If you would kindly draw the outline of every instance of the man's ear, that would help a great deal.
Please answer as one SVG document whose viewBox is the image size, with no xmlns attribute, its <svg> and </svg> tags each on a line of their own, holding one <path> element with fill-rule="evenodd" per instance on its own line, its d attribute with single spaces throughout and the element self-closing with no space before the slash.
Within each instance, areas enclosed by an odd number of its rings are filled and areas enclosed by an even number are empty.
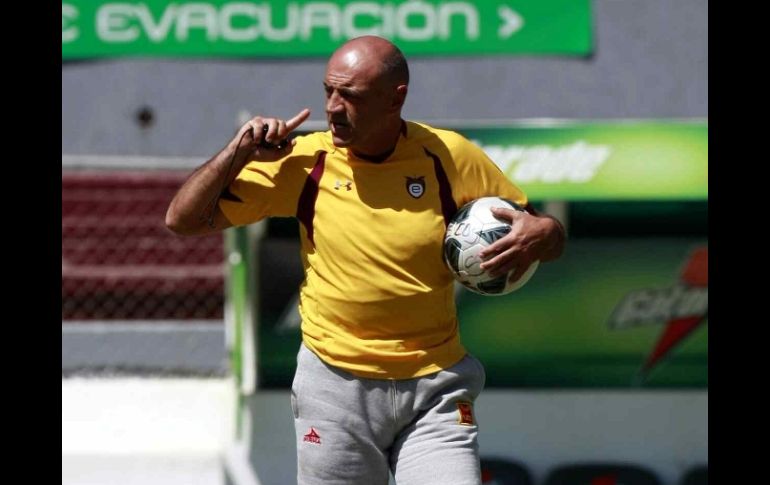
<svg viewBox="0 0 770 485">
<path fill-rule="evenodd" d="M 404 105 L 408 90 L 408 85 L 398 85 L 396 88 L 396 93 L 393 99 L 392 108 L 395 109 L 401 109 Z"/>
</svg>

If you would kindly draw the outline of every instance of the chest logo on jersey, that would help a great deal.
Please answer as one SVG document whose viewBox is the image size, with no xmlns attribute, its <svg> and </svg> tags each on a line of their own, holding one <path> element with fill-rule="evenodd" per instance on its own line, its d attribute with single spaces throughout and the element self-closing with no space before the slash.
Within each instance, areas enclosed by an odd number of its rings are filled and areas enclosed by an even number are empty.
<svg viewBox="0 0 770 485">
<path fill-rule="evenodd" d="M 424 176 L 416 177 L 410 177 L 406 176 L 406 189 L 409 195 L 414 198 L 420 198 L 424 194 L 425 190 L 425 185 Z"/>
<path fill-rule="evenodd" d="M 350 180 L 345 180 L 344 182 L 338 179 L 337 179 L 335 183 L 334 189 L 339 191 L 341 187 L 345 187 L 347 191 L 351 191 L 353 182 Z"/>
</svg>

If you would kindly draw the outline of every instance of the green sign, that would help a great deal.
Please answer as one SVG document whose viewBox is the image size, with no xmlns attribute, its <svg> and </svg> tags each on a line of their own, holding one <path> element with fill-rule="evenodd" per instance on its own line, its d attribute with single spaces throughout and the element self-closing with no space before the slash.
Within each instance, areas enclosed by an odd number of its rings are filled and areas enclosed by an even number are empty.
<svg viewBox="0 0 770 485">
<path fill-rule="evenodd" d="M 392 39 L 406 54 L 447 56 L 452 55 L 545 54 L 587 55 L 591 53 L 591 27 L 590 0 L 526 0 L 452 1 L 427 0 L 325 1 L 297 0 L 238 1 L 216 0 L 171 2 L 164 0 L 127 1 L 87 0 L 62 1 L 62 59 L 114 56 L 196 56 L 200 57 L 245 56 L 275 57 L 326 56 L 347 39 L 365 35 L 375 35 Z"/>
<path fill-rule="evenodd" d="M 613 123 L 561 123 L 504 127 L 459 129 L 461 133 L 483 148 L 499 167 L 534 200 L 604 200 L 608 199 L 637 200 L 704 200 L 708 198 L 708 124 L 704 121 L 665 121 L 641 122 Z"/>
<path fill-rule="evenodd" d="M 552 388 L 703 388 L 708 386 L 708 245 L 707 238 L 679 237 L 673 238 L 611 238 L 570 240 L 562 258 L 555 262 L 542 264 L 527 285 L 512 294 L 496 297 L 479 296 L 458 286 L 456 300 L 462 340 L 466 348 L 483 362 L 487 375 L 487 387 Z M 299 319 L 289 316 L 297 302 L 291 299 L 283 313 L 261 312 L 259 324 L 259 380 L 263 387 L 288 387 L 293 376 L 300 340 Z M 297 282 L 282 281 L 287 273 L 273 272 L 270 277 L 271 284 L 298 286 Z"/>
<path fill-rule="evenodd" d="M 459 296 L 457 304 L 463 342 L 486 366 L 489 386 L 519 387 L 610 388 L 704 388 L 708 386 L 708 323 L 707 240 L 688 238 L 615 239 L 569 240 L 564 256 L 555 262 L 542 264 L 526 286 L 505 297 L 484 297 L 465 291 Z"/>
</svg>

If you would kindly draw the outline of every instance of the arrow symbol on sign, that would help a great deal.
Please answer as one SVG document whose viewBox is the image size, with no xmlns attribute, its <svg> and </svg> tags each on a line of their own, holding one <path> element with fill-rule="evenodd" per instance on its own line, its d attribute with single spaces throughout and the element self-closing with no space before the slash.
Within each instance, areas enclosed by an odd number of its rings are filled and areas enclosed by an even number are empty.
<svg viewBox="0 0 770 485">
<path fill-rule="evenodd" d="M 508 38 L 522 28 L 524 24 L 523 18 L 515 11 L 505 5 L 500 5 L 498 8 L 498 14 L 500 19 L 503 23 L 498 30 L 498 37 L 501 39 Z"/>
</svg>

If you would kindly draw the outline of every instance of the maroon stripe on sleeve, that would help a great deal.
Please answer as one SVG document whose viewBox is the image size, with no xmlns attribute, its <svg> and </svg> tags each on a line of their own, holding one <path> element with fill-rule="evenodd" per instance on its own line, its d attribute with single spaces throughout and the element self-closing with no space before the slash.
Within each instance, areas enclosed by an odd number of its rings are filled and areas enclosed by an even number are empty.
<svg viewBox="0 0 770 485">
<path fill-rule="evenodd" d="M 457 206 L 452 196 L 451 187 L 447 176 L 440 161 L 439 157 L 424 148 L 425 153 L 431 158 L 433 159 L 435 173 L 439 186 L 439 193 L 445 225 L 448 226 L 451 219 L 457 211 Z"/>
<path fill-rule="evenodd" d="M 220 196 L 220 199 L 232 201 L 237 202 L 244 202 L 240 198 L 231 192 L 229 187 L 225 188 L 225 189 Z"/>
<path fill-rule="evenodd" d="M 306 179 L 304 186 L 299 198 L 297 209 L 297 217 L 304 226 L 309 240 L 314 246 L 313 227 L 313 220 L 315 213 L 315 204 L 318 196 L 320 179 L 323 173 L 325 163 L 326 151 L 321 151 L 313 168 Z"/>
</svg>

